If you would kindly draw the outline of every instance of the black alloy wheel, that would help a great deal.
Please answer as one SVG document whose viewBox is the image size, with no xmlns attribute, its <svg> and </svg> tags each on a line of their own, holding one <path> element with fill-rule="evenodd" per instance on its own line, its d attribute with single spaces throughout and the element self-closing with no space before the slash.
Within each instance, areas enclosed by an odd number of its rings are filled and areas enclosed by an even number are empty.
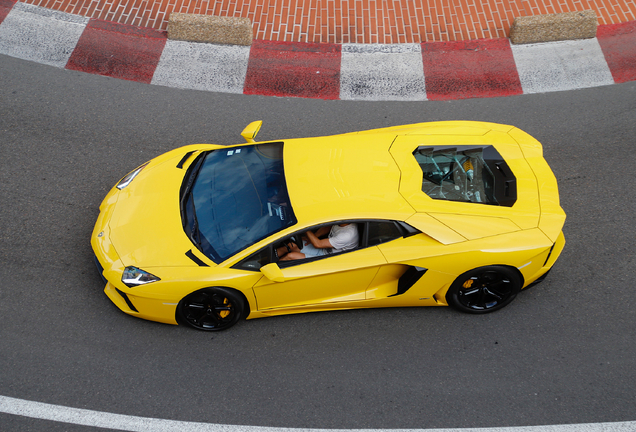
<svg viewBox="0 0 636 432">
<path fill-rule="evenodd" d="M 203 289 L 190 294 L 181 300 L 177 308 L 177 315 L 178 321 L 183 322 L 197 329 L 208 331 L 217 331 L 224 330 L 234 325 L 243 317 L 245 309 L 244 302 L 240 294 L 231 289 L 216 287 Z"/>
<path fill-rule="evenodd" d="M 487 266 L 468 271 L 457 278 L 448 291 L 446 297 L 449 304 L 459 310 L 465 312 L 479 314 L 488 313 L 502 308 L 511 302 L 521 290 L 522 280 L 519 274 L 511 268 L 502 266 Z"/>
</svg>

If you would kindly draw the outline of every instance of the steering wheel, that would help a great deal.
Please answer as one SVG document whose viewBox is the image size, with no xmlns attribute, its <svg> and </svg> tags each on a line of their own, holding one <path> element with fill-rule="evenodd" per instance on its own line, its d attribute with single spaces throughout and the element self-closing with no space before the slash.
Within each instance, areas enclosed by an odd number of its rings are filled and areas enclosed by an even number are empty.
<svg viewBox="0 0 636 432">
<path fill-rule="evenodd" d="M 299 249 L 302 249 L 303 245 L 302 239 L 300 235 L 298 234 L 295 235 L 290 237 L 289 240 L 297 245 Z"/>
</svg>

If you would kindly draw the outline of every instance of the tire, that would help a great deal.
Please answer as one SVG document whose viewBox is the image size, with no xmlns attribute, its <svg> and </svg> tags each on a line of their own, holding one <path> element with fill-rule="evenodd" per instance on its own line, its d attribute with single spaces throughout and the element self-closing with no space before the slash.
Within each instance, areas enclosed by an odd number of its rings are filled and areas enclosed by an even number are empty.
<svg viewBox="0 0 636 432">
<path fill-rule="evenodd" d="M 522 288 L 522 278 L 515 270 L 504 266 L 485 266 L 468 271 L 457 278 L 450 287 L 446 295 L 446 299 L 449 305 L 463 312 L 477 314 L 489 313 L 500 309 L 511 303 Z"/>
<path fill-rule="evenodd" d="M 232 289 L 217 287 L 200 290 L 190 294 L 181 300 L 177 307 L 177 320 L 199 330 L 210 331 L 219 331 L 227 329 L 237 323 L 240 319 L 245 318 L 246 307 L 242 295 Z"/>
</svg>

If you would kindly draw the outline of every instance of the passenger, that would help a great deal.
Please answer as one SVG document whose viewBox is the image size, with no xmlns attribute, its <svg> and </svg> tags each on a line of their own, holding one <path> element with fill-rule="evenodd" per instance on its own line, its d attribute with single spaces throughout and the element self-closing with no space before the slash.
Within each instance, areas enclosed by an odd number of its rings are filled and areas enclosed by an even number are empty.
<svg viewBox="0 0 636 432">
<path fill-rule="evenodd" d="M 331 226 L 323 226 L 314 232 L 310 231 L 306 232 L 302 239 L 303 244 L 301 248 L 293 242 L 277 249 L 277 253 L 280 261 L 285 261 L 315 257 L 344 251 L 356 248 L 359 244 L 359 236 L 357 224 L 353 223 L 335 224 Z M 328 238 L 320 238 L 327 234 L 328 232 Z"/>
</svg>

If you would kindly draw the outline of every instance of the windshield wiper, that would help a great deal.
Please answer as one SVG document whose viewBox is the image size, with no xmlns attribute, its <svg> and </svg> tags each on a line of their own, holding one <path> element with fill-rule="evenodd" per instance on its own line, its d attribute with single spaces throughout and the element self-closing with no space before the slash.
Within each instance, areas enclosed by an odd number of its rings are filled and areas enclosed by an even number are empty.
<svg viewBox="0 0 636 432">
<path fill-rule="evenodd" d="M 181 197 L 181 205 L 183 210 L 184 204 L 191 193 L 192 188 L 195 180 L 197 176 L 205 157 L 203 156 L 207 153 L 201 153 L 190 167 L 186 174 L 186 178 L 182 186 Z"/>
<path fill-rule="evenodd" d="M 181 189 L 180 204 L 182 220 L 184 229 L 194 244 L 201 250 L 201 245 L 200 232 L 198 228 L 198 222 L 194 205 L 194 201 L 192 195 L 193 191 L 193 187 L 199 171 L 204 161 L 206 152 L 200 154 L 188 170 L 183 184 Z M 190 204 L 190 209 L 186 208 Z M 187 227 L 190 228 L 188 233 Z"/>
<path fill-rule="evenodd" d="M 191 228 L 189 235 L 191 239 L 196 246 L 201 250 L 201 241 L 200 236 L 201 236 L 200 232 L 198 228 L 198 221 L 194 205 L 194 200 L 190 198 L 187 201 L 192 203 L 190 207 L 191 207 L 191 212 L 189 212 L 192 221 Z M 191 191 L 188 195 L 188 197 L 191 197 Z"/>
</svg>

